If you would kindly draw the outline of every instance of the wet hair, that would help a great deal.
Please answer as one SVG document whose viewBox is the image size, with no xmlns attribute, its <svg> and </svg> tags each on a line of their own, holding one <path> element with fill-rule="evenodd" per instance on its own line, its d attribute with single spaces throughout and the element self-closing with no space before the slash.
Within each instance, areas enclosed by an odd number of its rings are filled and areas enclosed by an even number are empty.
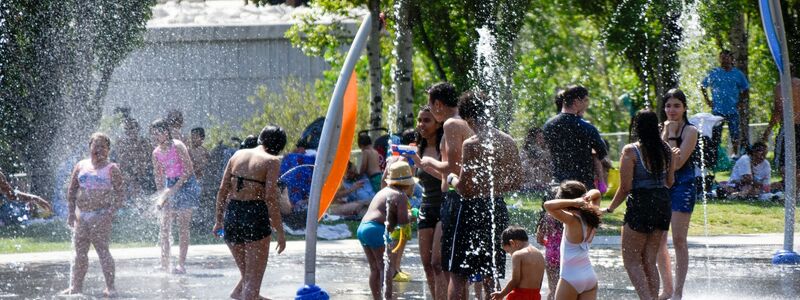
<svg viewBox="0 0 800 300">
<path fill-rule="evenodd" d="M 768 146 L 765 143 L 761 142 L 757 142 L 753 144 L 752 144 L 747 150 L 748 155 L 752 155 L 755 152 L 760 151 L 764 151 L 768 150 Z"/>
<path fill-rule="evenodd" d="M 259 145 L 258 138 L 257 138 L 253 135 L 248 135 L 241 143 L 239 149 L 252 149 L 258 146 Z"/>
<path fill-rule="evenodd" d="M 719 54 L 720 55 L 732 56 L 732 52 L 730 50 L 726 49 L 722 49 Z"/>
<path fill-rule="evenodd" d="M 543 130 L 539 127 L 535 126 L 531 126 L 528 130 L 523 143 L 522 149 L 528 157 L 535 157 L 540 155 L 539 151 L 540 149 L 536 144 L 537 137 L 544 134 Z"/>
<path fill-rule="evenodd" d="M 795 65 L 792 63 L 790 63 L 790 76 L 793 77 L 798 77 L 798 75 L 796 71 Z"/>
<path fill-rule="evenodd" d="M 670 98 L 675 98 L 682 102 L 683 107 L 684 106 L 685 110 L 683 114 L 683 121 L 688 123 L 688 110 L 687 101 L 685 93 L 681 90 L 677 88 L 673 88 L 666 92 L 661 98 L 661 107 L 665 110 L 666 104 Z M 666 114 L 664 110 L 662 113 Z M 666 120 L 666 116 L 664 119 Z"/>
<path fill-rule="evenodd" d="M 471 120 L 475 123 L 484 123 L 488 120 L 487 109 L 487 99 L 486 95 L 480 92 L 470 91 L 465 91 L 459 98 L 459 115 L 465 120 Z"/>
<path fill-rule="evenodd" d="M 92 143 L 97 140 L 101 140 L 105 141 L 108 147 L 110 148 L 111 144 L 111 140 L 110 139 L 105 133 L 99 132 L 95 132 L 90 136 L 89 145 L 91 146 Z"/>
<path fill-rule="evenodd" d="M 575 199 L 583 196 L 589 191 L 584 184 L 578 181 L 571 180 L 567 180 L 560 183 L 556 198 L 559 199 Z M 569 208 L 570 211 L 579 213 L 584 222 L 590 227 L 594 228 L 598 228 L 601 222 L 600 216 L 601 214 L 599 208 L 593 205 L 587 205 L 580 208 Z"/>
<path fill-rule="evenodd" d="M 166 119 L 167 122 L 170 127 L 178 126 L 178 125 L 182 126 L 184 121 L 183 115 L 181 111 L 179 110 L 172 110 L 168 112 Z"/>
<path fill-rule="evenodd" d="M 502 245 L 507 246 L 505 245 L 510 245 L 510 240 L 515 240 L 524 242 L 528 242 L 529 238 L 527 233 L 525 229 L 521 227 L 517 226 L 510 226 L 502 232 L 501 237 Z"/>
<path fill-rule="evenodd" d="M 416 133 L 416 139 L 420 157 L 423 154 L 428 145 L 427 140 L 423 137 L 421 135 L 417 130 Z M 435 149 L 437 154 L 441 154 L 440 145 L 440 141 L 442 140 L 444 132 L 443 127 L 440 123 L 436 132 L 436 138 L 434 142 Z M 425 112 L 431 113 L 431 108 L 427 104 L 420 109 L 420 113 Z M 433 121 L 437 123 L 434 118 Z"/>
<path fill-rule="evenodd" d="M 582 86 L 578 85 L 569 85 L 566 89 L 559 91 L 556 97 L 556 104 L 560 111 L 563 106 L 570 107 L 574 105 L 576 100 L 580 100 L 588 96 L 588 90 Z"/>
<path fill-rule="evenodd" d="M 196 127 L 191 130 L 191 134 L 197 134 L 201 139 L 205 139 L 205 132 L 204 128 L 200 127 Z"/>
<path fill-rule="evenodd" d="M 163 119 L 156 119 L 150 126 L 150 130 L 165 133 L 163 132 L 167 133 L 169 139 L 172 139 L 171 132 L 170 133 L 168 122 Z"/>
<path fill-rule="evenodd" d="M 641 155 L 643 160 L 648 167 L 650 172 L 654 174 L 660 174 L 668 169 L 671 158 L 671 152 L 669 147 L 661 138 L 657 114 L 649 109 L 644 109 L 637 112 L 632 121 L 630 129 L 630 143 L 638 141 L 641 145 Z"/>
<path fill-rule="evenodd" d="M 455 86 L 448 82 L 439 82 L 430 87 L 427 91 L 432 102 L 437 101 L 441 101 L 445 105 L 449 107 L 454 107 L 458 106 L 459 101 Z"/>
<path fill-rule="evenodd" d="M 367 133 L 360 133 L 358 136 L 357 142 L 359 147 L 371 145 L 372 144 L 372 140 Z"/>
<path fill-rule="evenodd" d="M 272 155 L 278 155 L 284 148 L 287 142 L 287 136 L 285 132 L 281 127 L 274 125 L 266 125 L 262 130 L 259 135 L 257 142 L 265 148 L 266 152 Z"/>
<path fill-rule="evenodd" d="M 587 187 L 582 183 L 578 181 L 572 180 L 566 180 L 561 183 L 556 194 L 555 198 L 560 199 L 572 199 L 580 197 L 587 193 L 588 191 Z"/>
</svg>

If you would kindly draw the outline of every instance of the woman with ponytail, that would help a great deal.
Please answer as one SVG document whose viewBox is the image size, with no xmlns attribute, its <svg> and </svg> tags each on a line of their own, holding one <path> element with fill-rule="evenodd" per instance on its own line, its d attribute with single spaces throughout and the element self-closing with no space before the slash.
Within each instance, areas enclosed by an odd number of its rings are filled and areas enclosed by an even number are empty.
<svg viewBox="0 0 800 300">
<path fill-rule="evenodd" d="M 656 266 L 656 260 L 662 237 L 669 228 L 671 214 L 670 187 L 674 180 L 674 158 L 669 146 L 661 140 L 657 114 L 649 109 L 638 111 L 632 121 L 630 133 L 632 143 L 623 148 L 620 160 L 620 185 L 609 207 L 603 211 L 611 214 L 626 198 L 626 209 L 622 234 L 622 249 L 623 263 L 640 299 L 657 299 L 659 286 L 659 276 Z"/>
</svg>

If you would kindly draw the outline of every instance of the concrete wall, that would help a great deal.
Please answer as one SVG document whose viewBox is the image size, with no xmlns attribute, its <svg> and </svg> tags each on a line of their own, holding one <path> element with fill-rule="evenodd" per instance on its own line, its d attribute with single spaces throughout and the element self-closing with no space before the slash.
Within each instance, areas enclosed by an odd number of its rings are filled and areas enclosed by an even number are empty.
<svg viewBox="0 0 800 300">
<path fill-rule="evenodd" d="M 209 127 L 213 119 L 227 121 L 237 125 L 241 119 L 257 114 L 262 105 L 249 104 L 247 97 L 253 95 L 258 85 L 266 85 L 269 89 L 280 90 L 282 81 L 291 76 L 303 81 L 312 82 L 321 76 L 328 66 L 321 58 L 305 56 L 299 49 L 293 48 L 284 35 L 290 24 L 271 25 L 184 27 L 169 27 L 149 28 L 145 36 L 144 46 L 132 53 L 115 71 L 104 106 L 104 114 L 110 115 L 116 106 L 131 107 L 131 114 L 144 127 L 157 118 L 164 117 L 169 110 L 178 109 L 184 111 L 185 131 L 197 126 Z"/>
</svg>

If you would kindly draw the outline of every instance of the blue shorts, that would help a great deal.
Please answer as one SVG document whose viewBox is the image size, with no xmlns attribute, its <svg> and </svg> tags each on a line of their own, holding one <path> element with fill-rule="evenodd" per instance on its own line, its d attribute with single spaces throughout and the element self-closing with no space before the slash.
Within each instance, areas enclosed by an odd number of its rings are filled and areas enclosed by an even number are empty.
<svg viewBox="0 0 800 300">
<path fill-rule="evenodd" d="M 731 141 L 739 141 L 739 114 L 737 113 L 723 114 L 725 113 L 716 113 L 715 111 L 714 115 L 723 117 L 728 124 L 729 132 L 729 137 Z M 714 127 L 715 134 L 720 134 L 721 139 L 722 123 L 719 125 Z"/>
<path fill-rule="evenodd" d="M 192 176 L 183 184 L 180 190 L 176 192 L 169 202 L 170 207 L 174 209 L 194 209 L 199 207 L 200 203 L 201 188 L 194 176 Z M 166 178 L 166 187 L 169 188 L 175 185 L 180 178 Z"/>
<path fill-rule="evenodd" d="M 696 188 L 693 168 L 687 168 L 687 171 L 680 171 L 675 173 L 675 182 L 670 189 L 670 195 L 672 211 L 688 213 L 692 213 L 696 202 Z"/>
<path fill-rule="evenodd" d="M 376 221 L 368 221 L 360 224 L 357 230 L 357 236 L 359 240 L 363 247 L 372 248 L 376 248 L 385 247 L 385 245 L 391 243 L 391 240 L 384 224 Z"/>
</svg>

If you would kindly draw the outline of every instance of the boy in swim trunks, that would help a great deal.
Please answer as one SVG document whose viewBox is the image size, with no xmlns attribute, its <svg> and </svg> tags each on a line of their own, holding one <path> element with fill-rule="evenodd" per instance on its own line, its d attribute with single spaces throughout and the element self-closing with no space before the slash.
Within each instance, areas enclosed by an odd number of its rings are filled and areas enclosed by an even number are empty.
<svg viewBox="0 0 800 300">
<path fill-rule="evenodd" d="M 511 226 L 503 231 L 501 237 L 503 250 L 512 256 L 512 276 L 510 280 L 502 291 L 491 293 L 491 300 L 500 300 L 504 298 L 508 300 L 541 300 L 540 289 L 544 275 L 544 258 L 541 252 L 529 244 L 527 232 L 523 228 L 516 226 Z"/>
<path fill-rule="evenodd" d="M 357 231 L 357 236 L 363 248 L 370 266 L 370 274 L 369 285 L 374 300 L 383 299 L 381 292 L 381 281 L 385 288 L 385 299 L 392 299 L 392 281 L 394 270 L 390 268 L 384 272 L 384 252 L 390 243 L 389 233 L 393 231 L 398 227 L 409 223 L 408 198 L 413 192 L 414 182 L 411 168 L 407 162 L 397 162 L 389 166 L 389 175 L 386 180 L 387 187 L 379 191 L 373 199 Z M 391 261 L 393 256 L 389 255 Z"/>
<path fill-rule="evenodd" d="M 377 191 L 381 189 L 381 180 L 383 173 L 380 166 L 380 155 L 373 147 L 371 138 L 365 134 L 360 134 L 358 137 L 358 144 L 361 151 L 359 174 L 368 178 L 374 191 Z"/>
</svg>

